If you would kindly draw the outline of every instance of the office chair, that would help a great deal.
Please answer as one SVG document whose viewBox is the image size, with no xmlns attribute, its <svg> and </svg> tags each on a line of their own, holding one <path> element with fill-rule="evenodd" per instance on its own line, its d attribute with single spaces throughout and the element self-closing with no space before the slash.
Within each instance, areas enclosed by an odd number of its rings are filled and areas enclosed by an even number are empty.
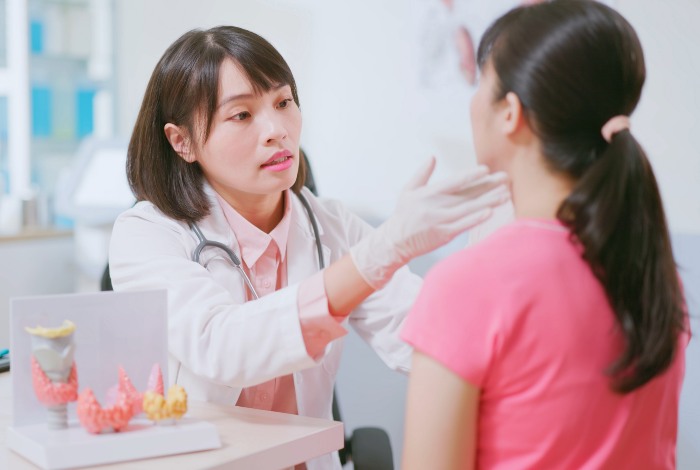
<svg viewBox="0 0 700 470">
<path fill-rule="evenodd" d="M 388 435 L 385 430 L 375 427 L 362 427 L 354 430 L 350 436 L 345 436 L 344 447 L 338 451 L 342 466 L 351 460 L 355 470 L 394 470 L 393 459 L 391 444 Z M 306 163 L 307 171 L 305 186 L 316 196 L 317 190 L 309 162 L 305 153 L 300 149 L 300 155 Z M 108 263 L 103 272 L 100 282 L 101 291 L 113 291 Z M 332 408 L 333 420 L 342 422 L 336 394 L 334 389 Z"/>
</svg>

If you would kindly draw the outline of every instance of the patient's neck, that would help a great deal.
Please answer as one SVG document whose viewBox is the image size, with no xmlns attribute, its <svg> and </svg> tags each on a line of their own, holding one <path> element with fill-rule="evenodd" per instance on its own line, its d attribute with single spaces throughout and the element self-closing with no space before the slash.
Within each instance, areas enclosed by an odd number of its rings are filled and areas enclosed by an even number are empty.
<svg viewBox="0 0 700 470">
<path fill-rule="evenodd" d="M 556 218 L 558 210 L 562 203 L 571 192 L 575 181 L 571 178 L 565 175 L 552 172 L 547 166 L 544 157 L 536 149 L 523 149 L 523 151 L 513 159 L 509 172 L 511 180 L 511 189 L 516 218 L 535 218 L 552 219 Z"/>
</svg>

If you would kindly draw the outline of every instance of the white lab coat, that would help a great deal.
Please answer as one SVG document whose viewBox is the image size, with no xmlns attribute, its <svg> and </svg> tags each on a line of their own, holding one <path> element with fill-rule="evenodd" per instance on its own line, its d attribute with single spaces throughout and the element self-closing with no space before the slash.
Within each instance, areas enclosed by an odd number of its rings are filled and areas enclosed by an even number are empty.
<svg viewBox="0 0 700 470">
<path fill-rule="evenodd" d="M 242 389 L 287 374 L 293 373 L 299 415 L 331 419 L 332 392 L 343 346 L 343 338 L 330 342 L 321 360 L 315 361 L 307 355 L 300 327 L 297 298 L 299 283 L 318 271 L 318 256 L 311 224 L 299 199 L 292 195 L 291 221 L 286 252 L 288 287 L 251 302 L 246 302 L 246 288 L 242 277 L 235 269 L 222 249 L 204 249 L 200 260 L 207 268 L 190 260 L 198 240 L 187 224 L 167 217 L 149 202 L 141 202 L 119 216 L 115 223 L 111 240 L 109 259 L 112 282 L 116 292 L 163 288 L 168 290 L 169 379 L 183 386 L 192 399 L 235 405 Z M 411 348 L 398 338 L 403 321 L 421 286 L 421 279 L 403 267 L 386 286 L 369 297 L 356 308 L 343 323 L 350 324 L 390 368 L 407 372 L 410 366 Z M 314 212 L 319 229 L 326 266 L 339 259 L 372 228 L 337 202 L 317 198 L 305 188 L 303 192 Z M 204 185 L 211 202 L 211 214 L 197 223 L 207 239 L 224 243 L 240 256 L 234 235 L 211 188 Z M 336 454 L 332 453 L 307 463 L 309 470 L 341 468 Z"/>
</svg>

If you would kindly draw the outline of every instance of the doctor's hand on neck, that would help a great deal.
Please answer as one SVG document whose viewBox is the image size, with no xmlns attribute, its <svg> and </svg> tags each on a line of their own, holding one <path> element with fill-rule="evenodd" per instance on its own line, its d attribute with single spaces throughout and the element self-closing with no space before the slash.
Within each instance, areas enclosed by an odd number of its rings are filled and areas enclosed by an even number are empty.
<svg viewBox="0 0 700 470">
<path fill-rule="evenodd" d="M 375 290 L 380 289 L 389 282 L 394 272 L 414 258 L 430 252 L 448 243 L 458 235 L 488 219 L 493 209 L 509 200 L 506 175 L 502 173 L 488 174 L 488 169 L 482 166 L 446 181 L 428 184 L 436 163 L 434 157 L 411 179 L 402 192 L 395 213 L 374 231 L 350 249 L 350 254 L 327 268 L 324 278 L 332 314 L 345 315 Z"/>
</svg>

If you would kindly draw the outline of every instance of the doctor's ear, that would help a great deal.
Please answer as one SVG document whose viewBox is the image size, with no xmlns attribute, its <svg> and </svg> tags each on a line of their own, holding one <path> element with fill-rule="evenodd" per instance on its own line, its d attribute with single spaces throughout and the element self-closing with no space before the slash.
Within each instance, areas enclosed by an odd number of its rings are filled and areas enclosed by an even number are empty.
<svg viewBox="0 0 700 470">
<path fill-rule="evenodd" d="M 195 162 L 196 157 L 191 150 L 190 139 L 186 131 L 180 127 L 168 122 L 164 127 L 165 134 L 170 144 L 177 154 L 184 160 L 189 163 Z"/>
<path fill-rule="evenodd" d="M 503 130 L 506 135 L 512 134 L 520 129 L 526 123 L 521 102 L 518 96 L 512 92 L 508 92 L 503 100 L 504 104 L 502 109 L 503 115 Z"/>
</svg>

